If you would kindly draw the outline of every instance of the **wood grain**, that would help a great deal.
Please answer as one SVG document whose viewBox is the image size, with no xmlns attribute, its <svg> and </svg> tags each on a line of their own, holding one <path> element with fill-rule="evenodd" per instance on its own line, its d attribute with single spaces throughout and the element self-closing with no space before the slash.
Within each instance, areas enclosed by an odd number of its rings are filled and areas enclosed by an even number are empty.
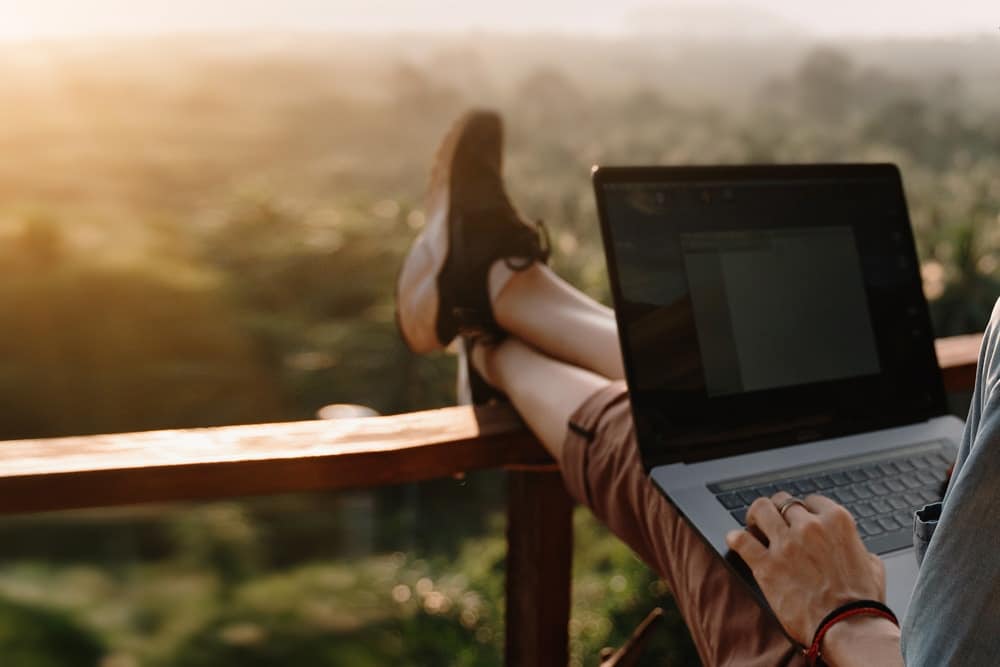
<svg viewBox="0 0 1000 667">
<path fill-rule="evenodd" d="M 941 368 L 946 391 L 952 392 L 971 391 L 974 386 L 977 362 L 982 340 L 982 333 L 937 339 L 935 342 L 938 361 Z"/>
<path fill-rule="evenodd" d="M 384 417 L 239 426 L 0 442 L 0 514 L 141 503 L 367 487 L 424 480 L 485 468 L 531 468 L 552 463 L 510 407 L 491 406 L 483 408 L 457 407 Z M 937 353 L 949 391 L 971 390 L 981 335 L 937 340 Z"/>
<path fill-rule="evenodd" d="M 551 466 L 551 460 L 510 407 L 497 405 L 480 408 L 457 407 L 392 416 L 330 421 L 314 421 L 0 442 L 0 513 L 28 512 L 139 503 L 368 487 L 444 477 L 471 470 L 509 466 Z"/>
<path fill-rule="evenodd" d="M 573 541 L 572 522 L 573 502 L 566 490 L 559 471 L 515 471 L 508 473 L 507 526 L 505 666 L 510 667 L 545 667 L 568 664 L 569 658 L 568 625 L 570 618 L 570 602 Z"/>
</svg>

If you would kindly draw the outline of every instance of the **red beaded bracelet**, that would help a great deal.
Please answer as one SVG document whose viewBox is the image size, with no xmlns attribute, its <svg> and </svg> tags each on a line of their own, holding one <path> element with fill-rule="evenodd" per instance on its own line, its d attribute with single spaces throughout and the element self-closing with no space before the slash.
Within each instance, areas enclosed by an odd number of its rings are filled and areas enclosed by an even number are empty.
<svg viewBox="0 0 1000 667">
<path fill-rule="evenodd" d="M 898 628 L 899 622 L 896 616 L 887 606 L 880 602 L 872 600 L 859 600 L 840 606 L 828 614 L 819 625 L 811 644 L 807 649 L 803 647 L 803 652 L 810 667 L 814 667 L 821 656 L 821 643 L 826 633 L 837 623 L 853 616 L 864 615 L 880 617 L 892 621 Z"/>
</svg>

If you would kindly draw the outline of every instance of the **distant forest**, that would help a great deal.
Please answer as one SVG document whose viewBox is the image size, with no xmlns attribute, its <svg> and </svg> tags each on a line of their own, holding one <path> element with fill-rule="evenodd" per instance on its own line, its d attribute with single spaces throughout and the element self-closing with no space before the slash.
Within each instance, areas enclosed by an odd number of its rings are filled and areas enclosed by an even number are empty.
<svg viewBox="0 0 1000 667">
<path fill-rule="evenodd" d="M 185 38 L 4 47 L 0 70 L 6 103 L 0 106 L 0 227 L 3 261 L 0 306 L 10 317 L 0 336 L 6 360 L 0 375 L 0 436 L 15 437 L 305 418 L 326 402 L 362 403 L 383 412 L 405 411 L 453 401 L 450 358 L 414 359 L 401 347 L 392 325 L 392 282 L 402 253 L 423 222 L 422 195 L 435 145 L 453 117 L 469 106 L 497 107 L 507 119 L 509 186 L 524 215 L 545 219 L 554 232 L 556 269 L 601 299 L 607 290 L 587 172 L 593 163 L 714 163 L 871 160 L 899 162 L 903 170 L 938 332 L 943 335 L 980 329 L 998 288 L 1000 178 L 1000 43 L 989 40 L 841 44 L 679 41 L 648 35 L 629 40 L 484 36 L 467 37 Z"/>
<path fill-rule="evenodd" d="M 403 254 L 425 221 L 422 199 L 436 145 L 454 117 L 470 106 L 497 108 L 508 122 L 506 180 L 524 216 L 544 219 L 552 233 L 554 267 L 572 282 L 606 302 L 607 283 L 589 180 L 590 165 L 843 161 L 892 161 L 901 165 L 938 336 L 981 330 L 1000 287 L 1000 41 L 989 39 L 816 44 L 798 39 L 712 41 L 649 32 L 617 40 L 544 36 L 204 37 L 49 43 L 0 47 L 0 351 L 0 439 L 311 418 L 324 403 L 357 403 L 390 414 L 454 402 L 454 359 L 446 353 L 420 359 L 407 352 L 393 327 L 393 284 Z M 59 667 L 500 665 L 503 645 L 503 475 L 497 472 L 344 495 L 321 494 L 4 518 L 0 530 L 0 655 L 18 667 Z M 645 654 L 649 665 L 691 665 L 697 659 L 666 585 L 584 511 L 576 512 L 571 664 L 596 666 L 599 647 L 619 644 L 655 604 L 666 607 L 668 622 Z"/>
</svg>

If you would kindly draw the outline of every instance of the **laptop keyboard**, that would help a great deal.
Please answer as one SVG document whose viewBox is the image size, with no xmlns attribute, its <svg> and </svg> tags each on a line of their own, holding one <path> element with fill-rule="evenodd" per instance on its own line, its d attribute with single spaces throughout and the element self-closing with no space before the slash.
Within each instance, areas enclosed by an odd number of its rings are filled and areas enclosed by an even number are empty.
<svg viewBox="0 0 1000 667">
<path fill-rule="evenodd" d="M 845 506 L 855 518 L 860 535 L 870 551 L 878 554 L 912 546 L 913 513 L 927 504 L 940 501 L 943 484 L 952 461 L 943 443 L 933 442 L 851 458 L 708 485 L 709 489 L 740 525 L 746 526 L 746 514 L 750 504 L 759 497 L 769 497 L 782 490 L 799 497 L 815 494 L 824 495 Z"/>
</svg>

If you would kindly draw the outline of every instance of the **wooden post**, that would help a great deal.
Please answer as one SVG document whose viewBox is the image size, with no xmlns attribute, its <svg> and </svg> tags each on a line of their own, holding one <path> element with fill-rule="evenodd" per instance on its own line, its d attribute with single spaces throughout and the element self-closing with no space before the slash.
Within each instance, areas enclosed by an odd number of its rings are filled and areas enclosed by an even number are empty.
<svg viewBox="0 0 1000 667">
<path fill-rule="evenodd" d="M 555 471 L 516 470 L 508 472 L 508 519 L 507 528 L 505 664 L 509 667 L 560 667 L 568 664 L 568 625 L 569 621 L 572 549 L 572 501 L 566 491 L 559 473 Z"/>
</svg>

